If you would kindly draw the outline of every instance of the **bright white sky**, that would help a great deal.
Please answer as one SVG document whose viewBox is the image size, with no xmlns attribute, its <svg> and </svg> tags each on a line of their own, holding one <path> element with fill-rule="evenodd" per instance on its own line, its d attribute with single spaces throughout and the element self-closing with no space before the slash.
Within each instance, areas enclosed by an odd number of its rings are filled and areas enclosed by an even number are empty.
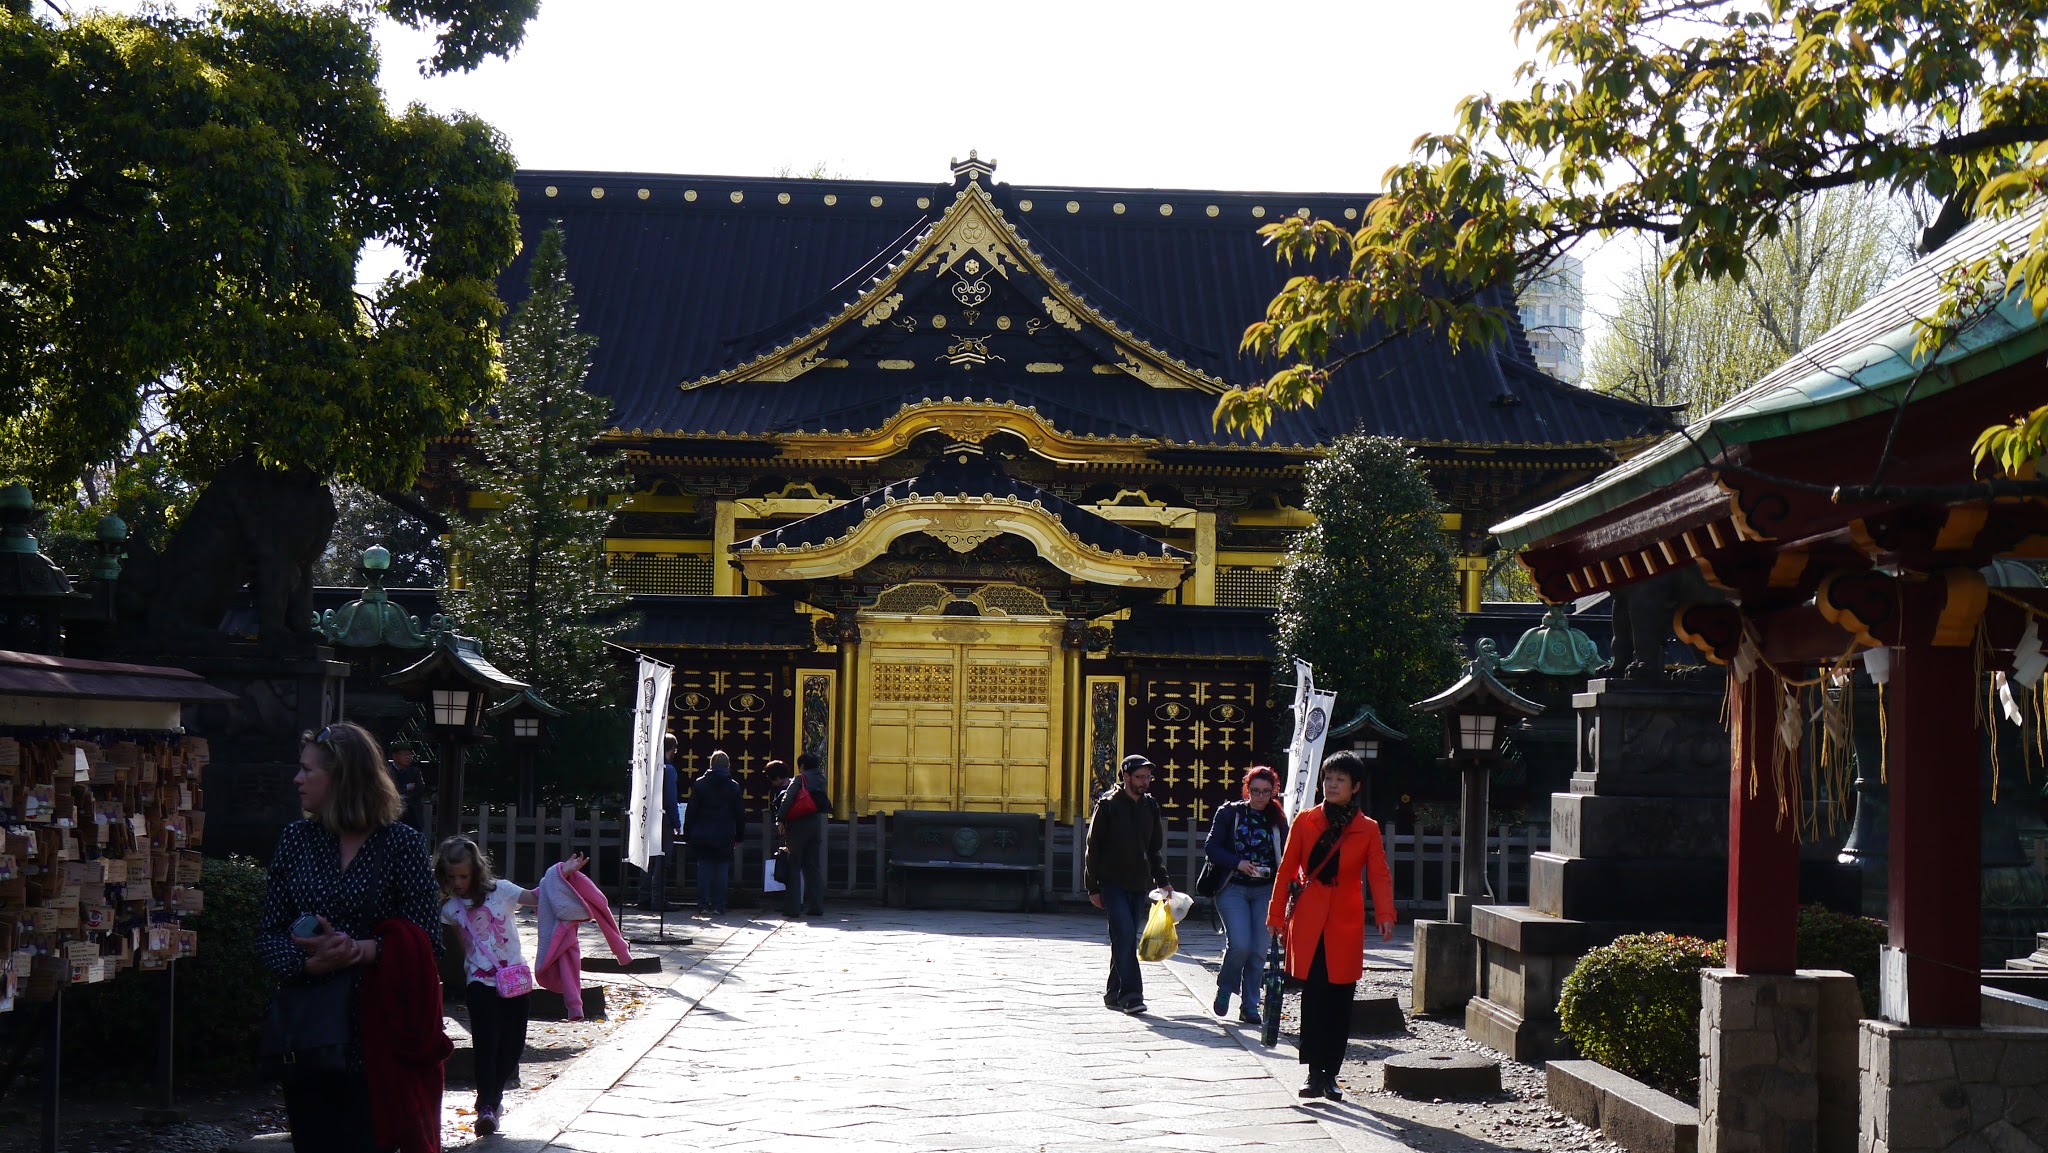
<svg viewBox="0 0 2048 1153">
<path fill-rule="evenodd" d="M 902 0 L 882 5 L 811 1 L 708 3 L 673 0 L 545 0 L 520 52 L 465 75 L 423 79 L 416 68 L 431 39 L 392 24 L 381 29 L 385 86 L 393 101 L 476 113 L 505 133 L 522 167 L 763 176 L 823 164 L 836 176 L 909 181 L 945 179 L 949 159 L 973 149 L 999 163 L 997 179 L 1025 183 L 1326 192 L 1373 191 L 1418 135 L 1448 128 L 1456 100 L 1470 93 L 1507 90 L 1525 53 L 1510 33 L 1514 0 L 1442 0 L 1421 4 L 1376 0 L 1264 0 L 1260 3 L 1046 0 L 1024 5 Z M 1587 273 L 1589 304 L 1597 310 L 1612 262 L 1595 257 Z M 133 8 L 139 0 L 102 0 L 108 7 Z M 367 280 L 388 270 L 365 262 Z"/>
</svg>

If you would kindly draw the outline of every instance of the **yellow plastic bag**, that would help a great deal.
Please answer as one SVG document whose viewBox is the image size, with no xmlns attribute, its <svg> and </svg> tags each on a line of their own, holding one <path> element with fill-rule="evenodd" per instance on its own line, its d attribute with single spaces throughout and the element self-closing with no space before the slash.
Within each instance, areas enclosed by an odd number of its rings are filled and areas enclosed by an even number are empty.
<svg viewBox="0 0 2048 1153">
<path fill-rule="evenodd" d="M 1140 960 L 1157 962 L 1166 960 L 1178 951 L 1178 938 L 1174 920 L 1167 901 L 1158 900 L 1153 902 L 1147 923 L 1138 941 L 1137 952 Z"/>
</svg>

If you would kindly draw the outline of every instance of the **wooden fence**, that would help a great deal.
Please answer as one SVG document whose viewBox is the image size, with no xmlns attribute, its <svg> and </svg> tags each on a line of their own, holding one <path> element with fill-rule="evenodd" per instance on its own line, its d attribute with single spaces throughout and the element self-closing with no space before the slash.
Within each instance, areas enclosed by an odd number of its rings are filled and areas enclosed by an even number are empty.
<svg viewBox="0 0 2048 1153">
<path fill-rule="evenodd" d="M 622 816 L 615 811 L 583 810 L 567 806 L 519 818 L 510 806 L 483 806 L 469 812 L 463 826 L 488 851 L 497 874 L 530 886 L 549 865 L 577 851 L 590 855 L 589 875 L 614 899 L 639 893 L 640 872 L 626 862 Z M 1447 909 L 1446 893 L 1455 892 L 1461 839 L 1455 826 L 1387 835 L 1387 847 L 1398 907 L 1411 917 L 1429 917 Z M 853 821 L 828 821 L 825 837 L 829 891 L 850 896 L 879 897 L 886 875 L 889 816 L 877 815 Z M 1527 900 L 1529 859 L 1536 839 L 1528 827 L 1502 827 L 1489 834 L 1487 874 L 1493 903 L 1521 903 Z M 1061 824 L 1046 818 L 1045 891 L 1054 898 L 1080 900 L 1083 861 L 1075 846 L 1085 843 L 1085 823 Z M 1168 870 L 1177 885 L 1192 890 L 1201 862 L 1206 828 L 1191 820 L 1169 825 L 1165 848 Z M 773 845 L 771 828 L 763 821 L 749 822 L 746 836 L 735 848 L 734 888 L 739 893 L 758 893 Z M 668 888 L 673 899 L 695 899 L 686 846 L 669 846 Z M 433 828 L 432 805 L 425 805 L 422 814 L 425 828 Z"/>
</svg>

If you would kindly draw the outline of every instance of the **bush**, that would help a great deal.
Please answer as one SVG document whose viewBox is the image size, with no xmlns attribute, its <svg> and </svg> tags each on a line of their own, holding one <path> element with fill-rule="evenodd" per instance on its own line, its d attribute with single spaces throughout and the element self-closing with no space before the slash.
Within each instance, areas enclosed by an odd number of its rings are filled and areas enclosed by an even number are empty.
<svg viewBox="0 0 2048 1153">
<path fill-rule="evenodd" d="M 1564 982 L 1558 1006 L 1563 1031 L 1584 1056 L 1631 1077 L 1689 1100 L 1696 1096 L 1700 1061 L 1701 970 L 1723 965 L 1724 943 L 1659 933 L 1624 936 L 1585 955 Z"/>
<path fill-rule="evenodd" d="M 1874 919 L 1838 913 L 1816 904 L 1801 907 L 1798 917 L 1796 953 L 1798 967 L 1805 969 L 1830 969 L 1847 971 L 1856 978 L 1866 1015 L 1875 1016 L 1878 1010 L 1879 947 L 1888 942 L 1887 923 Z"/>
<path fill-rule="evenodd" d="M 201 884 L 206 911 L 188 922 L 200 935 L 198 956 L 177 963 L 174 1044 L 178 1087 L 250 1081 L 256 1074 L 256 1048 L 276 981 L 260 959 L 255 946 L 267 884 L 267 871 L 246 857 L 204 860 Z M 64 1037 L 66 1080 L 82 1081 L 112 1076 L 139 1080 L 152 1076 L 156 1067 L 162 974 L 127 970 L 105 984 L 66 990 Z"/>
</svg>

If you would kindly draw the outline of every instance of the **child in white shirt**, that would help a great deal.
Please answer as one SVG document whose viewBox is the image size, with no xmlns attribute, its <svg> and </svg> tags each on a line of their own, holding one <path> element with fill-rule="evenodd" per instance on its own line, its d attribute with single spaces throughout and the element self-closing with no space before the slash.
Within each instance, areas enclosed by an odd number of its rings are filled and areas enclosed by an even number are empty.
<svg viewBox="0 0 2048 1153">
<path fill-rule="evenodd" d="M 440 910 L 441 922 L 457 927 L 464 943 L 465 986 L 477 1086 L 476 1131 L 481 1136 L 496 1132 L 505 1088 L 516 1083 L 518 1064 L 525 1045 L 528 1019 L 528 995 L 534 983 L 514 918 L 515 908 L 536 906 L 537 892 L 494 877 L 487 855 L 469 838 L 455 835 L 444 840 L 435 853 L 434 872 L 444 900 Z M 581 870 L 588 860 L 579 852 L 558 866 L 570 874 Z"/>
</svg>

